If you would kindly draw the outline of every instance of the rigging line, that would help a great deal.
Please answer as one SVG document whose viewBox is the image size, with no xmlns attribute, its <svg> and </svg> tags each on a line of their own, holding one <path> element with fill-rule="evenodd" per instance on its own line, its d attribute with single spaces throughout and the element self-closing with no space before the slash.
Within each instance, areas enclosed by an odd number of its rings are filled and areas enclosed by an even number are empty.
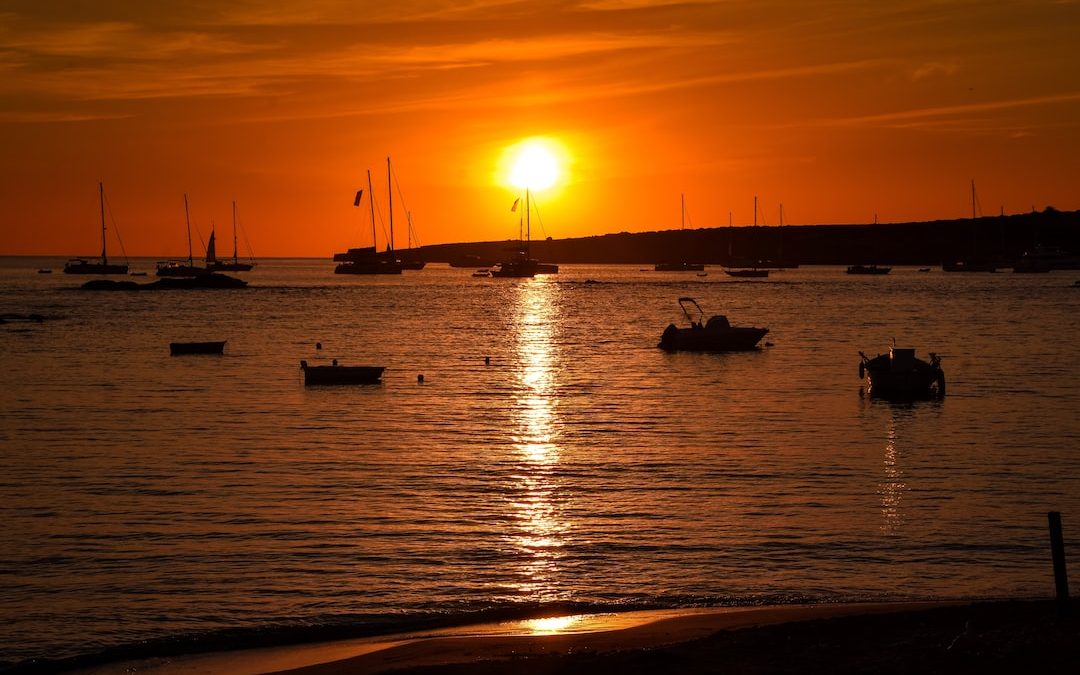
<svg viewBox="0 0 1080 675">
<path fill-rule="evenodd" d="M 542 218 L 540 214 L 538 205 L 534 198 L 532 205 L 533 210 L 536 212 L 537 218 L 544 236 L 546 238 L 548 235 L 545 228 L 543 224 Z"/>
<path fill-rule="evenodd" d="M 375 199 L 375 195 L 371 194 L 371 199 L 375 209 L 380 227 L 386 240 L 389 241 L 389 236 L 386 221 L 383 216 L 379 202 Z M 378 250 L 378 246 L 377 242 L 373 242 L 373 246 Z"/>
<path fill-rule="evenodd" d="M 417 248 L 421 247 L 422 245 L 421 241 L 420 241 L 412 222 L 411 213 L 407 211 L 407 216 L 408 230 L 410 234 L 411 239 Z"/>
<path fill-rule="evenodd" d="M 390 169 L 393 182 L 395 186 L 403 209 L 407 215 L 408 230 L 410 238 L 415 241 L 417 247 L 421 246 L 419 238 L 414 227 L 413 227 L 410 214 L 411 212 L 407 205 L 400 183 L 396 169 L 391 165 Z"/>
<path fill-rule="evenodd" d="M 197 224 L 193 222 L 194 227 L 195 227 L 198 238 L 199 238 L 200 244 L 205 254 L 206 247 L 205 243 L 202 237 L 201 232 Z"/>
<path fill-rule="evenodd" d="M 128 257 L 124 245 L 120 236 L 119 230 L 107 195 L 104 195 L 104 200 L 106 209 L 115 234 L 120 245 L 122 254 L 126 262 L 128 261 Z"/>
<path fill-rule="evenodd" d="M 254 263 L 255 259 L 255 254 L 246 233 L 246 230 L 243 225 L 238 213 L 237 215 L 237 227 L 244 241 L 249 253 L 249 257 Z"/>
</svg>

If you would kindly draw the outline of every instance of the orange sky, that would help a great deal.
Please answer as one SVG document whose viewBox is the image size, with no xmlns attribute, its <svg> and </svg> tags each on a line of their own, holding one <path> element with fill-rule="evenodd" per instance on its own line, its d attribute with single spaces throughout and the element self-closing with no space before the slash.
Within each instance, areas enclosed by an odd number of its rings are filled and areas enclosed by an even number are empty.
<svg viewBox="0 0 1080 675">
<path fill-rule="evenodd" d="M 211 221 L 227 229 L 234 197 L 256 255 L 322 256 L 371 242 L 366 212 L 351 205 L 369 167 L 385 210 L 385 157 L 390 154 L 422 244 L 517 237 L 517 216 L 509 211 L 516 190 L 493 178 L 502 149 L 528 136 L 557 138 L 568 154 L 559 185 L 536 195 L 546 234 L 558 238 L 615 232 L 678 228 L 681 191 L 694 227 L 749 223 L 756 193 L 765 224 L 776 224 L 781 201 L 785 223 L 849 223 L 963 217 L 970 214 L 970 179 L 976 181 L 982 213 L 1080 208 L 1080 49 L 1080 3 L 1067 0 L 913 0 L 909 2 L 734 0 L 720 2 L 424 0 L 387 2 L 222 0 L 186 2 L 4 0 L 0 10 L 0 254 L 94 254 L 98 248 L 97 181 L 102 180 L 129 255 L 186 255 L 182 195 L 189 193 L 194 224 L 207 236 Z"/>
</svg>

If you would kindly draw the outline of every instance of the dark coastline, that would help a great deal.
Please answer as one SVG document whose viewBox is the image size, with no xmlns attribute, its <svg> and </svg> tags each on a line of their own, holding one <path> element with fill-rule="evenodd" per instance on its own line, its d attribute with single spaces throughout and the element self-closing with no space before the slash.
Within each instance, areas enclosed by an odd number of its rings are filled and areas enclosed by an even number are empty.
<svg viewBox="0 0 1080 675">
<path fill-rule="evenodd" d="M 1037 244 L 1076 252 L 1080 251 L 1080 211 L 1061 212 L 1049 207 L 1043 211 L 1012 215 L 920 222 L 858 225 L 820 225 L 744 226 L 613 234 L 578 238 L 538 240 L 531 243 L 531 254 L 540 260 L 561 263 L 622 264 L 651 264 L 667 260 L 682 260 L 709 264 L 746 265 L 765 260 L 775 264 L 811 264 L 848 265 L 852 264 L 937 265 L 958 260 L 984 260 L 1011 264 Z M 517 241 L 497 241 L 423 246 L 416 256 L 428 262 L 448 262 L 470 255 L 485 259 L 504 259 L 507 249 L 516 247 Z"/>
<path fill-rule="evenodd" d="M 582 643 L 580 636 L 554 637 L 537 650 L 509 649 L 495 655 L 469 650 L 474 644 L 443 645 L 444 653 L 458 646 L 466 654 L 447 661 L 411 666 L 404 657 L 394 665 L 392 657 L 375 654 L 287 671 L 291 675 L 357 674 L 390 671 L 404 675 L 483 675 L 512 672 L 523 675 L 618 673 L 625 675 L 667 672 L 677 673 L 922 673 L 1075 672 L 1080 662 L 1080 620 L 1058 616 L 1051 601 L 1002 601 L 788 621 L 723 630 L 704 637 L 657 646 L 633 646 L 632 631 L 626 631 L 629 644 L 614 648 Z"/>
</svg>

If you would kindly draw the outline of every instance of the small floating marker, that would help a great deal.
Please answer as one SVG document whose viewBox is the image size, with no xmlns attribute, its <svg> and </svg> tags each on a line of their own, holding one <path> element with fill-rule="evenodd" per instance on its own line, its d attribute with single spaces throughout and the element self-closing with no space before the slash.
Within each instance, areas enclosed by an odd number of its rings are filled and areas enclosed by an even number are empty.
<svg viewBox="0 0 1080 675">
<path fill-rule="evenodd" d="M 424 375 L 422 374 L 418 374 L 417 376 L 417 380 L 418 384 L 423 384 L 424 382 Z"/>
<path fill-rule="evenodd" d="M 337 358 L 332 360 L 332 365 L 335 366 L 339 365 L 338 364 Z"/>
<path fill-rule="evenodd" d="M 490 357 L 485 355 L 484 360 L 485 365 L 490 365 Z"/>
<path fill-rule="evenodd" d="M 322 345 L 321 342 L 317 342 L 315 345 L 316 350 L 320 350 L 322 349 Z"/>
</svg>

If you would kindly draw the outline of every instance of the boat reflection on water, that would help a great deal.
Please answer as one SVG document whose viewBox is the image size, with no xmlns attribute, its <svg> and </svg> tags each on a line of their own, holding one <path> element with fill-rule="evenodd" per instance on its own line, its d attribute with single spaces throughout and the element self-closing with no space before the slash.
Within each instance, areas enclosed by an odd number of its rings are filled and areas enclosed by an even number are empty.
<svg viewBox="0 0 1080 675">
<path fill-rule="evenodd" d="M 511 488 L 512 518 L 516 525 L 507 537 L 522 563 L 518 571 L 517 591 L 523 596 L 538 601 L 562 600 L 559 581 L 560 565 L 569 525 L 565 518 L 558 472 L 561 456 L 557 427 L 558 356 L 555 335 L 559 314 L 558 285 L 542 279 L 535 279 L 519 285 L 514 315 L 517 370 L 516 395 L 513 405 L 514 429 L 512 441 L 519 467 Z"/>
</svg>

